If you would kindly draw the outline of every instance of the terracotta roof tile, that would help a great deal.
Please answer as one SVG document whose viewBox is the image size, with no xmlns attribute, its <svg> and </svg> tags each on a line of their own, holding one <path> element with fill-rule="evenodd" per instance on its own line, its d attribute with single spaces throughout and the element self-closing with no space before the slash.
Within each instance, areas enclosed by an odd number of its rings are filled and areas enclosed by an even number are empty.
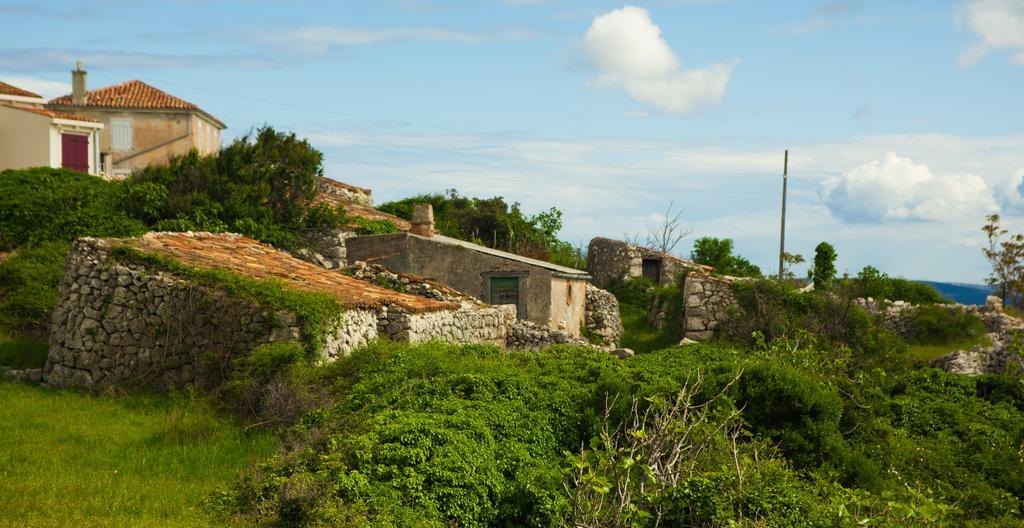
<svg viewBox="0 0 1024 528">
<path fill-rule="evenodd" d="M 0 81 L 0 95 L 6 95 L 36 98 L 43 98 L 38 94 L 34 93 L 17 87 L 4 82 Z"/>
<path fill-rule="evenodd" d="M 75 105 L 71 95 L 62 96 L 51 100 L 49 104 L 68 106 L 163 109 L 198 110 L 197 105 L 173 96 L 141 81 L 131 80 L 120 84 L 88 91 L 86 95 L 86 101 L 84 105 Z"/>
<path fill-rule="evenodd" d="M 110 239 L 108 244 L 125 243 L 140 250 L 168 255 L 192 267 L 226 269 L 254 278 L 279 280 L 296 289 L 330 294 L 348 308 L 376 308 L 382 306 L 398 306 L 410 312 L 428 312 L 459 308 L 457 304 L 442 302 L 389 290 L 301 260 L 270 246 L 238 234 L 184 233 L 153 232 L 138 238 L 118 240 Z"/>
<path fill-rule="evenodd" d="M 12 106 L 11 108 L 38 114 L 53 118 L 95 123 L 99 123 L 99 121 L 94 119 L 69 113 L 55 111 L 43 108 L 39 108 L 20 106 Z"/>
<path fill-rule="evenodd" d="M 411 228 L 411 222 L 396 216 L 353 201 L 340 195 L 327 192 L 322 192 L 317 195 L 316 200 L 317 203 L 325 203 L 332 206 L 343 206 L 348 214 L 352 216 L 373 220 L 387 220 L 392 222 L 401 231 L 409 231 Z M 354 189 L 363 189 L 334 181 L 333 183 Z M 326 180 L 325 177 L 320 180 Z"/>
</svg>

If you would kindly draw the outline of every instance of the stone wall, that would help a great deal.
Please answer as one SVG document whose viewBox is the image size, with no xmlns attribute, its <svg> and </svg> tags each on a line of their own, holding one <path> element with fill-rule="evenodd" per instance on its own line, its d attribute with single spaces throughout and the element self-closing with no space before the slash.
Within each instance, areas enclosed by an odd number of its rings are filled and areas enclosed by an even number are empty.
<svg viewBox="0 0 1024 528">
<path fill-rule="evenodd" d="M 688 260 L 640 246 L 622 241 L 599 237 L 591 240 L 588 247 L 588 270 L 595 285 L 604 288 L 610 285 L 643 275 L 643 260 L 648 259 L 659 260 L 661 269 L 657 283 L 662 286 L 675 284 L 681 275 L 693 271 L 711 271 L 710 267 L 700 265 Z"/>
<path fill-rule="evenodd" d="M 479 302 L 474 298 L 437 282 L 411 275 L 396 273 L 379 264 L 371 264 L 361 261 L 354 261 L 346 272 L 354 278 L 375 284 L 388 289 L 441 301 L 462 303 L 471 302 Z"/>
<path fill-rule="evenodd" d="M 351 185 L 328 178 L 322 177 L 318 180 L 317 187 L 317 193 L 328 196 L 366 206 L 373 206 L 372 192 L 370 189 L 362 188 Z"/>
<path fill-rule="evenodd" d="M 586 297 L 585 306 L 586 310 L 585 323 L 587 329 L 601 338 L 603 344 L 611 348 L 616 348 L 621 339 L 624 332 L 619 309 L 619 304 L 615 296 L 609 292 L 588 284 L 586 290 Z"/>
<path fill-rule="evenodd" d="M 214 386 L 232 358 L 261 343 L 297 337 L 299 330 L 288 313 L 276 313 L 218 291 L 196 285 L 170 274 L 115 262 L 101 240 L 82 239 L 74 243 L 67 259 L 55 309 L 52 316 L 49 352 L 43 376 L 50 385 L 90 387 L 119 385 L 146 386 L 165 389 L 193 386 Z"/>
<path fill-rule="evenodd" d="M 381 335 L 396 341 L 405 341 L 415 343 L 437 340 L 460 344 L 491 344 L 501 346 L 505 345 L 509 328 L 516 320 L 515 307 L 510 305 L 497 306 L 469 306 L 458 310 L 411 314 L 394 307 L 382 309 L 378 321 L 378 327 Z"/>
<path fill-rule="evenodd" d="M 692 272 L 686 275 L 683 287 L 684 305 L 684 338 L 699 341 L 706 340 L 713 336 L 716 328 L 729 318 L 731 310 L 737 306 L 737 301 L 732 291 L 730 280 L 711 276 L 703 273 Z"/>
<path fill-rule="evenodd" d="M 356 232 L 348 230 L 340 230 L 330 235 L 318 238 L 309 241 L 310 249 L 303 248 L 296 251 L 292 255 L 305 261 L 330 269 L 342 269 L 348 265 L 347 259 L 346 240 L 353 237 L 358 236 Z"/>
<path fill-rule="evenodd" d="M 592 348 L 597 348 L 583 338 L 571 336 L 565 332 L 554 330 L 527 321 L 519 320 L 512 323 L 509 327 L 505 346 L 510 349 L 517 350 L 537 351 L 555 345 L 571 345 Z"/>
</svg>

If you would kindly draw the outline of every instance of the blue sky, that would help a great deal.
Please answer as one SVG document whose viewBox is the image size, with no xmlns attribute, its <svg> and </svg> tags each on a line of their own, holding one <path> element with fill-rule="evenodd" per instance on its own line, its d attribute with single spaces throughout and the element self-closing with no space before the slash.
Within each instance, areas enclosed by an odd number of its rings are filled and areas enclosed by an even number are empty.
<svg viewBox="0 0 1024 528">
<path fill-rule="evenodd" d="M 227 122 L 229 138 L 264 122 L 303 135 L 324 151 L 328 176 L 374 189 L 378 202 L 451 187 L 476 196 L 503 195 L 533 213 L 557 205 L 565 214 L 563 237 L 578 244 L 596 235 L 644 234 L 672 200 L 697 235 L 735 238 L 738 251 L 769 271 L 776 261 L 782 151 L 791 151 L 787 249 L 810 256 L 817 241 L 830 240 L 838 249 L 840 270 L 854 273 L 866 264 L 912 278 L 980 282 L 987 272 L 979 227 L 987 213 L 1000 212 L 1010 227 L 1024 231 L 1024 0 L 837 0 L 823 1 L 665 0 L 631 3 L 527 0 L 324 2 L 78 1 L 25 3 L 0 0 L 0 79 L 52 96 L 67 92 L 74 59 L 84 61 L 92 88 L 138 78 L 197 104 Z M 688 240 L 676 252 L 688 253 Z"/>
</svg>

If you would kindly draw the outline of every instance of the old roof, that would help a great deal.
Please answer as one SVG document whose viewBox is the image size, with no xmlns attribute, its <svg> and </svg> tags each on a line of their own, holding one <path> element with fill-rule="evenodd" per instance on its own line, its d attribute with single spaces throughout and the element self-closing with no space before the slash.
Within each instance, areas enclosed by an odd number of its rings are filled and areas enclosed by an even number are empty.
<svg viewBox="0 0 1024 528">
<path fill-rule="evenodd" d="M 424 237 L 410 233 L 408 236 L 416 237 L 424 240 L 428 240 L 464 248 L 494 256 L 543 268 L 565 275 L 576 276 L 581 279 L 591 279 L 590 275 L 585 271 L 558 265 L 545 261 L 534 259 L 461 240 L 441 235 L 434 235 L 430 237 Z"/>
<path fill-rule="evenodd" d="M 0 81 L 0 95 L 5 95 L 34 98 L 41 99 L 42 97 L 38 94 L 22 89 L 4 82 Z"/>
<path fill-rule="evenodd" d="M 324 186 L 331 187 L 343 190 L 352 191 L 359 193 L 368 195 L 373 192 L 369 189 L 360 187 L 326 177 L 320 177 L 317 184 Z"/>
<path fill-rule="evenodd" d="M 202 110 L 195 104 L 171 95 L 148 84 L 138 80 L 131 80 L 116 85 L 87 91 L 85 103 L 80 105 L 74 103 L 72 95 L 65 95 L 48 101 L 50 105 L 110 108 L 121 108 L 163 110 L 190 110 L 202 112 L 222 126 L 222 122 Z"/>
<path fill-rule="evenodd" d="M 112 243 L 123 242 L 141 250 L 170 256 L 187 265 L 199 268 L 225 269 L 258 279 L 276 279 L 295 289 L 324 293 L 335 297 L 346 308 L 376 308 L 382 306 L 398 306 L 410 312 L 429 312 L 458 308 L 457 304 L 441 302 L 426 298 L 392 291 L 301 260 L 272 247 L 241 235 L 231 234 L 152 232 L 138 238 L 111 241 Z"/>
<path fill-rule="evenodd" d="M 52 118 L 94 123 L 100 123 L 97 120 L 86 117 L 68 113 L 55 111 L 43 108 L 28 107 L 22 106 L 10 106 L 9 108 L 34 113 Z"/>
</svg>

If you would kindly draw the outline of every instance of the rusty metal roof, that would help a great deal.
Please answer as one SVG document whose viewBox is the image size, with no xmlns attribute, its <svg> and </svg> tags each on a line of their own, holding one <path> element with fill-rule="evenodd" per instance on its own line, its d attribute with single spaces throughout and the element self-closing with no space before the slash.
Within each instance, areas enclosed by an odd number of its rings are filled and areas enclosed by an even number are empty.
<svg viewBox="0 0 1024 528">
<path fill-rule="evenodd" d="M 170 256 L 191 267 L 225 269 L 256 279 L 276 279 L 295 289 L 328 294 L 334 297 L 346 308 L 375 308 L 383 306 L 397 306 L 414 313 L 430 312 L 458 308 L 457 304 L 437 301 L 422 297 L 392 291 L 301 260 L 275 248 L 244 236 L 230 233 L 197 233 L 153 232 L 137 238 L 110 241 L 114 243 L 121 242 L 143 251 Z"/>
</svg>

